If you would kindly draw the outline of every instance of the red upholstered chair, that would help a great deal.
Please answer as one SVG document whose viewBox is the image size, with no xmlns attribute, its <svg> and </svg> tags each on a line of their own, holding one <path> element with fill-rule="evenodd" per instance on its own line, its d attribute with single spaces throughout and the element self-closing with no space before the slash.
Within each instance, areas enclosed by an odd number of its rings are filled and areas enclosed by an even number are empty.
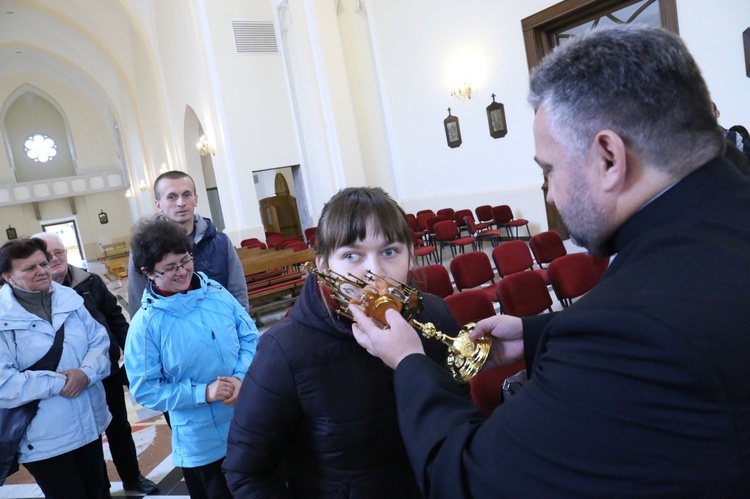
<svg viewBox="0 0 750 499">
<path fill-rule="evenodd" d="M 427 218 L 426 223 L 427 241 L 434 245 L 435 245 L 435 230 L 434 228 L 435 224 L 443 221 L 450 220 L 450 219 L 442 215 L 435 215 L 435 216 Z"/>
<path fill-rule="evenodd" d="M 486 223 L 490 225 L 490 227 L 495 224 L 494 218 L 492 214 L 492 206 L 488 205 L 483 205 L 475 208 L 476 220 L 481 223 Z"/>
<path fill-rule="evenodd" d="M 563 307 L 567 307 L 571 305 L 573 299 L 583 295 L 595 286 L 599 280 L 599 276 L 595 267 L 592 261 L 588 255 L 584 253 L 572 253 L 572 254 L 561 256 L 549 264 L 548 270 L 550 282 L 557 297 Z"/>
<path fill-rule="evenodd" d="M 557 258 L 566 255 L 567 251 L 559 234 L 554 231 L 546 231 L 533 235 L 528 243 L 538 265 L 543 268 L 548 264 Z"/>
<path fill-rule="evenodd" d="M 453 257 L 457 254 L 456 248 L 459 248 L 462 255 L 465 251 L 465 246 L 471 245 L 473 250 L 475 247 L 476 240 L 473 236 L 461 237 L 455 222 L 451 220 L 437 222 L 434 227 L 436 240 L 439 244 L 439 259 L 442 263 L 442 251 L 444 246 L 450 246 Z"/>
<path fill-rule="evenodd" d="M 469 227 L 467 225 L 465 221 L 465 217 L 470 217 L 475 223 L 477 230 L 485 230 L 490 228 L 490 224 L 484 223 L 477 223 L 474 218 L 474 215 L 472 211 L 468 209 L 463 209 L 455 212 L 454 218 L 459 229 L 461 231 L 465 230 L 468 233 L 470 233 Z"/>
<path fill-rule="evenodd" d="M 248 238 L 250 239 L 245 239 L 241 241 L 241 247 L 246 248 L 251 248 L 258 247 L 262 249 L 266 249 L 267 247 L 265 243 L 256 238 Z"/>
<path fill-rule="evenodd" d="M 531 236 L 528 224 L 528 220 L 524 219 L 515 219 L 511 208 L 507 205 L 500 205 L 492 208 L 492 213 L 494 221 L 498 228 L 505 227 L 509 237 L 513 237 L 510 229 L 515 228 L 515 238 L 518 239 L 518 228 L 524 226 L 526 227 L 529 238 Z"/>
<path fill-rule="evenodd" d="M 303 241 L 299 240 L 293 241 L 289 240 L 281 245 L 280 249 L 291 249 L 295 252 L 301 251 L 309 249 L 309 247 L 307 243 Z"/>
<path fill-rule="evenodd" d="M 271 248 L 278 249 L 284 238 L 280 233 L 274 232 L 266 232 L 266 243 L 270 249 Z"/>
<path fill-rule="evenodd" d="M 416 268 L 411 271 L 411 277 L 414 283 L 421 291 L 433 294 L 442 298 L 446 298 L 454 293 L 454 289 L 451 281 L 449 271 L 442 265 L 436 264 Z"/>
<path fill-rule="evenodd" d="M 525 368 L 524 363 L 521 362 L 507 366 L 500 366 L 478 374 L 470 380 L 471 394 L 474 404 L 488 416 L 500 403 L 501 386 L 506 378 Z M 491 301 L 481 290 L 467 290 L 446 297 L 445 301 L 458 324 L 462 327 L 470 322 L 475 322 L 495 315 L 495 311 Z"/>
<path fill-rule="evenodd" d="M 503 243 L 495 247 L 492 252 L 492 257 L 499 276 L 503 278 L 516 273 L 529 270 L 539 274 L 547 286 L 549 282 L 546 269 L 533 269 L 533 260 L 529 248 L 524 241 L 515 240 Z"/>
<path fill-rule="evenodd" d="M 465 227 L 464 217 L 469 215 L 473 215 L 471 210 L 465 209 L 461 209 L 454 212 L 454 219 L 459 231 L 463 231 L 465 229 L 468 233 L 468 227 Z"/>
<path fill-rule="evenodd" d="M 440 216 L 444 216 L 448 219 L 454 219 L 455 211 L 454 209 L 450 208 L 444 208 L 437 211 L 436 215 Z"/>
<path fill-rule="evenodd" d="M 450 270 L 455 282 L 456 288 L 460 291 L 467 289 L 477 288 L 486 294 L 491 301 L 498 301 L 495 288 L 494 273 L 489 257 L 483 252 L 475 251 L 454 257 L 450 263 Z"/>
<path fill-rule="evenodd" d="M 501 390 L 505 379 L 517 373 L 525 368 L 525 361 L 520 361 L 513 364 L 497 366 L 489 370 L 481 372 L 470 380 L 471 396 L 474 404 L 488 417 L 501 402 Z"/>
<path fill-rule="evenodd" d="M 546 310 L 551 312 L 552 300 L 546 284 L 541 276 L 535 272 L 523 271 L 506 276 L 498 283 L 497 290 L 502 312 L 511 316 L 522 317 L 536 315 Z"/>
<path fill-rule="evenodd" d="M 437 263 L 436 249 L 434 246 L 426 244 L 425 240 L 420 237 L 417 233 L 410 229 L 413 241 L 413 255 L 415 258 L 421 258 L 421 264 L 423 265 L 432 258 Z"/>
<path fill-rule="evenodd" d="M 594 265 L 596 271 L 599 278 L 603 276 L 607 269 L 610 263 L 610 257 L 596 257 L 592 255 L 588 255 Z"/>
<path fill-rule="evenodd" d="M 284 249 L 292 245 L 297 243 L 302 242 L 304 243 L 299 237 L 293 236 L 288 237 L 282 238 L 282 241 L 278 244 L 278 249 Z M 305 243 L 305 247 L 307 247 L 307 244 Z"/>
<path fill-rule="evenodd" d="M 493 303 L 485 293 L 479 290 L 467 290 L 445 297 L 445 301 L 458 324 L 462 327 L 471 322 L 475 322 L 496 315 Z"/>
<path fill-rule="evenodd" d="M 414 258 L 421 258 L 421 265 L 423 266 L 432 259 L 437 263 L 437 250 L 434 246 L 430 245 L 424 245 L 419 247 L 415 246 L 413 250 Z"/>
<path fill-rule="evenodd" d="M 476 238 L 478 243 L 478 248 L 482 250 L 482 244 L 484 239 L 489 239 L 492 246 L 494 247 L 498 245 L 502 236 L 502 232 L 500 230 L 496 229 L 485 228 L 484 230 L 480 230 L 472 217 L 466 216 L 464 219 L 465 223 L 469 230 L 470 235 Z"/>
<path fill-rule="evenodd" d="M 424 244 L 428 242 L 427 234 L 427 230 L 420 230 L 417 224 L 416 219 L 412 219 L 406 218 L 414 241 L 415 248 L 424 246 Z"/>
<path fill-rule="evenodd" d="M 427 220 L 436 216 L 433 212 L 432 213 L 419 215 L 416 218 L 417 223 L 417 227 L 419 231 L 427 231 Z"/>
<path fill-rule="evenodd" d="M 314 247 L 311 241 L 311 237 L 316 236 L 317 232 L 317 227 L 310 227 L 304 230 L 304 236 L 310 247 Z"/>
<path fill-rule="evenodd" d="M 501 402 L 501 390 L 504 380 L 525 368 L 525 363 L 521 361 L 510 365 L 499 366 L 480 373 L 470 380 L 471 396 L 474 403 L 487 417 Z M 474 322 L 495 315 L 491 300 L 483 290 L 467 290 L 448 296 L 445 300 L 459 325 L 462 326 L 469 322 Z"/>
<path fill-rule="evenodd" d="M 418 218 L 423 215 L 427 215 L 434 216 L 436 215 L 434 211 L 430 209 L 426 210 L 421 210 L 417 212 L 416 217 Z"/>
</svg>

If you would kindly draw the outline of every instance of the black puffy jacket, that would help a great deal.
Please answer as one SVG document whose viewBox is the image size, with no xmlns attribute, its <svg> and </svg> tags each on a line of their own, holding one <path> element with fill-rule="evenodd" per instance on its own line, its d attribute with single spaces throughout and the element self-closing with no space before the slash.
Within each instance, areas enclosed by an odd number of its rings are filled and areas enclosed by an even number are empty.
<svg viewBox="0 0 750 499">
<path fill-rule="evenodd" d="M 353 336 L 350 322 L 333 318 L 320 299 L 314 277 L 310 276 L 289 316 L 275 325 L 260 338 L 255 356 L 242 386 L 229 435 L 227 456 L 223 466 L 230 487 L 235 497 L 370 498 L 410 498 L 421 497 L 399 432 L 393 384 L 393 371 L 358 345 Z M 415 318 L 421 322 L 431 321 L 444 333 L 454 336 L 459 328 L 445 303 L 434 295 L 422 294 L 424 309 Z M 427 355 L 442 365 L 446 362 L 447 348 L 438 341 L 422 339 Z"/>
<path fill-rule="evenodd" d="M 69 264 L 67 277 L 63 284 L 72 288 L 83 298 L 85 307 L 95 320 L 105 328 L 109 336 L 110 342 L 109 354 L 111 366 L 109 376 L 122 375 L 122 381 L 127 382 L 124 373 L 120 373 L 119 360 L 124 347 L 128 328 L 128 323 L 116 298 L 109 290 L 101 277 Z"/>
</svg>

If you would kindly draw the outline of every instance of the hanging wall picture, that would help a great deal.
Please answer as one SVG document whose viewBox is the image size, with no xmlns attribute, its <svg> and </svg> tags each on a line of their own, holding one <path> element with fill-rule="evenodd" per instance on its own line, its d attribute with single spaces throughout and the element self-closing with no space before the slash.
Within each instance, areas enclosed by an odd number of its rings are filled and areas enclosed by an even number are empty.
<svg viewBox="0 0 750 499">
<path fill-rule="evenodd" d="M 493 102 L 486 108 L 489 130 L 490 135 L 494 138 L 499 138 L 504 137 L 507 133 L 507 127 L 504 109 L 504 104 L 495 102 L 495 95 L 493 92 L 492 97 Z"/>
<path fill-rule="evenodd" d="M 746 74 L 749 79 L 750 77 L 750 28 L 747 28 L 742 34 L 743 38 L 744 54 L 745 60 Z"/>
<path fill-rule="evenodd" d="M 460 130 L 459 121 L 457 117 L 451 115 L 451 108 L 448 108 L 448 117 L 444 121 L 444 126 L 448 147 L 455 148 L 460 146 L 462 142 L 461 134 Z"/>
</svg>

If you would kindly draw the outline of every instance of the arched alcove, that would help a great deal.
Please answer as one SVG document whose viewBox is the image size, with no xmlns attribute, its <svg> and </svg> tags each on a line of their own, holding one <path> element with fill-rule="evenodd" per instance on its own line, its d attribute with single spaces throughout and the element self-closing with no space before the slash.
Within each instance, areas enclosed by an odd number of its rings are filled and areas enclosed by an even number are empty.
<svg viewBox="0 0 750 499">
<path fill-rule="evenodd" d="M 77 171 L 72 139 L 67 119 L 64 112 L 55 100 L 39 89 L 31 85 L 23 84 L 10 95 L 3 106 L 0 118 L 3 124 L 2 129 L 3 138 L 9 155 L 9 163 L 14 171 L 16 182 L 29 182 L 76 175 Z M 38 134 L 54 140 L 56 154 L 47 161 L 36 161 L 27 155 L 24 143 L 31 137 Z"/>
<path fill-rule="evenodd" d="M 212 154 L 201 155 L 196 146 L 199 139 L 205 133 L 196 112 L 190 106 L 186 106 L 184 132 L 185 153 L 187 172 L 195 180 L 197 193 L 199 197 L 199 205 L 198 210 L 202 215 L 210 217 L 219 230 L 223 230 L 225 227 L 218 188 L 213 165 Z"/>
</svg>

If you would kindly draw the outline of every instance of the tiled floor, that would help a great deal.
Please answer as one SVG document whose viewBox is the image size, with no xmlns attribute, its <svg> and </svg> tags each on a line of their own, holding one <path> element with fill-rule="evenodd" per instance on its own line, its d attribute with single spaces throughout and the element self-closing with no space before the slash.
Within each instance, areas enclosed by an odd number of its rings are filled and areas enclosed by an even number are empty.
<svg viewBox="0 0 750 499">
<path fill-rule="evenodd" d="M 133 428 L 133 434 L 139 457 L 142 474 L 159 484 L 159 495 L 149 495 L 154 498 L 165 497 L 174 498 L 179 497 L 188 498 L 187 491 L 179 469 L 173 467 L 170 455 L 170 429 L 166 424 L 162 414 L 144 408 L 135 402 L 126 390 L 129 419 Z M 28 472 L 22 467 L 20 471 L 7 479 L 5 485 L 0 488 L 0 499 L 10 498 L 17 499 L 44 497 Z M 103 276 L 110 290 L 118 299 L 127 318 L 127 279 L 118 280 L 106 275 L 106 270 L 100 262 L 89 262 L 88 266 L 89 270 Z M 111 485 L 112 497 L 138 497 L 142 494 L 125 493 L 110 456 L 108 446 L 105 439 L 104 450 Z M 263 326 L 259 328 L 261 333 L 284 315 L 284 309 L 261 316 Z M 569 253 L 578 252 L 583 250 L 573 245 L 570 241 L 564 241 Z M 446 248 L 443 263 L 448 268 L 450 263 L 450 251 Z M 560 310 L 561 306 L 553 296 L 553 310 Z M 491 255 L 492 248 L 489 244 L 485 244 L 482 250 Z"/>
<path fill-rule="evenodd" d="M 163 497 L 189 497 L 180 472 L 174 468 L 170 455 L 171 449 L 170 442 L 171 434 L 162 414 L 142 407 L 133 400 L 126 388 L 125 393 L 129 421 L 132 427 L 134 441 L 136 445 L 141 472 L 145 476 L 159 484 L 159 493 L 164 495 L 149 495 L 154 498 Z M 0 498 L 11 498 L 16 499 L 45 497 L 25 468 L 22 465 L 20 471 L 9 477 L 0 489 Z M 127 318 L 127 280 L 117 280 L 105 275 L 104 266 L 99 262 L 88 262 L 88 269 L 102 276 L 109 289 L 118 299 Z M 112 461 L 107 442 L 104 438 L 104 453 L 111 485 L 110 491 L 113 497 L 139 497 L 144 495 L 125 491 Z"/>
</svg>

